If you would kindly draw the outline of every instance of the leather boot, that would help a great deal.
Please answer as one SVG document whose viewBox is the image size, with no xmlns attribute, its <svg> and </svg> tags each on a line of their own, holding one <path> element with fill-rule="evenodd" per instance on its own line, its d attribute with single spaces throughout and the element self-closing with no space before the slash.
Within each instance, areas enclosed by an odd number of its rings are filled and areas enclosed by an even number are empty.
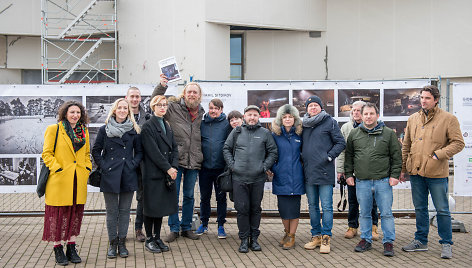
<svg viewBox="0 0 472 268">
<path fill-rule="evenodd" d="M 238 249 L 240 253 L 248 253 L 249 251 L 249 238 L 243 238 L 245 239 L 241 239 L 241 243 L 239 249 Z"/>
<path fill-rule="evenodd" d="M 67 244 L 67 246 L 66 254 L 68 261 L 70 261 L 72 263 L 81 263 L 82 260 L 81 259 L 77 252 L 76 248 L 76 244 Z"/>
<path fill-rule="evenodd" d="M 124 238 L 119 238 L 118 246 L 118 250 L 120 257 L 125 258 L 129 256 L 129 253 L 126 247 L 125 241 L 126 243 L 126 237 L 122 237 Z"/>
<path fill-rule="evenodd" d="M 283 249 L 286 250 L 291 249 L 295 247 L 295 234 L 289 234 L 291 233 L 287 234 L 288 239 L 287 240 L 285 244 L 283 245 Z"/>
<path fill-rule="evenodd" d="M 63 246 L 61 245 L 57 246 L 59 247 L 54 247 L 55 259 L 57 264 L 63 266 L 64 266 L 68 265 L 68 261 L 66 256 L 65 255 L 63 250 Z"/>
<path fill-rule="evenodd" d="M 378 227 L 376 225 L 372 225 L 372 240 L 376 241 L 379 240 L 380 236 L 378 232 Z"/>
<path fill-rule="evenodd" d="M 281 247 L 286 243 L 288 239 L 288 235 L 289 231 L 285 229 L 284 231 L 284 235 L 282 239 L 279 242 L 279 246 L 281 246 Z"/>
<path fill-rule="evenodd" d="M 261 251 L 261 247 L 258 243 L 257 241 L 257 237 L 253 237 L 255 238 L 251 238 L 250 245 L 250 249 L 253 251 Z"/>
<path fill-rule="evenodd" d="M 112 259 L 117 257 L 117 250 L 118 242 L 118 238 L 115 238 L 109 242 L 109 247 L 107 255 L 107 258 Z"/>
</svg>

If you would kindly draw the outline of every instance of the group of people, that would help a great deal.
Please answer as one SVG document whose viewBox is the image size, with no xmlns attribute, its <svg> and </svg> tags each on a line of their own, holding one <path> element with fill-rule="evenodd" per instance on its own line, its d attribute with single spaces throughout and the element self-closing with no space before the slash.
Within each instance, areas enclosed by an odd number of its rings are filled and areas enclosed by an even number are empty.
<svg viewBox="0 0 472 268">
<path fill-rule="evenodd" d="M 428 193 L 430 193 L 438 213 L 438 230 L 443 248 L 441 257 L 452 258 L 452 228 L 447 199 L 448 159 L 463 149 L 464 144 L 457 119 L 452 115 L 438 108 L 439 90 L 434 86 L 427 86 L 421 90 L 422 109 L 411 116 L 408 122 L 402 149 L 395 133 L 380 120 L 378 108 L 372 103 L 355 102 L 351 114 L 351 120 L 340 129 L 335 119 L 325 112 L 322 100 L 317 96 L 312 96 L 305 101 L 306 114 L 301 118 L 298 109 L 288 103 L 279 108 L 269 131 L 258 122 L 262 112 L 258 106 L 250 105 L 243 112 L 233 111 L 226 116 L 221 99 L 211 99 L 207 114 L 201 105 L 202 90 L 198 83 L 188 83 L 179 97 L 167 99 L 164 95 L 167 89 L 167 77 L 161 75 L 160 82 L 153 91 L 150 104 L 152 114 L 146 114 L 141 104 L 141 95 L 138 88 L 130 87 L 126 96 L 114 102 L 104 125 L 99 129 L 96 140 L 91 151 L 87 126 L 88 118 L 84 106 L 76 101 L 65 102 L 58 111 L 58 123 L 47 127 L 42 157 L 51 172 L 47 183 L 43 240 L 53 242 L 56 261 L 59 265 L 82 262 L 75 247 L 75 240 L 80 231 L 87 191 L 87 180 L 92 168 L 90 152 L 101 174 L 100 189 L 103 193 L 106 206 L 106 221 L 109 240 L 107 258 L 127 257 L 126 238 L 129 225 L 131 203 L 135 190 L 137 202 L 135 226 L 137 240 L 145 243 L 146 250 L 155 253 L 170 251 L 168 244 L 182 236 L 195 241 L 207 232 L 211 209 L 210 200 L 214 188 L 217 205 L 218 238 L 223 239 L 227 237 L 224 227 L 226 221 L 227 195 L 221 191 L 217 178 L 228 168 L 232 173 L 232 191 L 230 195 L 237 213 L 238 235 L 241 241 L 238 251 L 244 253 L 263 250 L 258 241 L 265 181 L 268 176 L 273 176 L 273 192 L 277 197 L 278 208 L 284 229 L 284 235 L 278 243 L 284 249 L 293 249 L 300 215 L 301 196 L 307 193 L 312 239 L 303 246 L 310 251 L 320 246 L 320 253 L 329 253 L 333 226 L 333 188 L 336 182 L 335 159 L 340 156 L 337 160 L 337 181 L 345 178 L 349 191 L 349 228 L 344 237 L 353 238 L 360 226 L 361 240 L 354 251 L 362 252 L 372 248 L 372 240 L 378 239 L 377 226 L 379 208 L 383 234 L 384 256 L 394 256 L 393 243 L 395 239 L 394 219 L 392 212 L 392 187 L 405 179 L 405 173 L 410 174 L 413 200 L 416 211 L 417 230 L 414 241 L 401 249 L 408 251 L 427 251 L 428 221 Z M 201 224 L 193 233 L 194 190 L 198 176 L 200 191 L 200 214 Z M 163 241 L 160 236 L 163 216 L 168 216 L 169 234 Z M 182 213 L 179 219 L 179 196 L 182 188 Z M 61 242 L 66 241 L 66 254 Z"/>
</svg>

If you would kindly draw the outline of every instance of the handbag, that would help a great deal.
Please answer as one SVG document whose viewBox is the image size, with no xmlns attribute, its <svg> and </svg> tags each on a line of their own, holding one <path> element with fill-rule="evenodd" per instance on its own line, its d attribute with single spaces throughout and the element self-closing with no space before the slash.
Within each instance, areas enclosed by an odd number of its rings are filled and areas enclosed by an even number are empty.
<svg viewBox="0 0 472 268">
<path fill-rule="evenodd" d="M 96 187 L 100 187 L 101 177 L 102 173 L 100 168 L 96 168 L 96 169 L 92 171 L 89 175 L 88 183 L 92 186 Z"/>
<path fill-rule="evenodd" d="M 41 168 L 37 185 L 36 191 L 39 198 L 41 198 L 45 193 L 46 186 L 47 182 L 50 172 L 49 168 L 43 163 L 41 167 Z M 55 139 L 53 152 L 55 153 L 56 146 L 57 142 L 59 126 L 59 124 L 57 124 L 57 129 Z"/>
<path fill-rule="evenodd" d="M 231 192 L 233 191 L 232 178 L 232 172 L 229 167 L 226 167 L 223 173 L 222 173 L 217 177 L 217 181 L 221 192 Z M 232 153 L 234 159 L 235 152 L 235 148 L 237 139 L 241 131 L 241 126 L 237 126 L 235 132 L 233 136 L 233 144 Z"/>
</svg>

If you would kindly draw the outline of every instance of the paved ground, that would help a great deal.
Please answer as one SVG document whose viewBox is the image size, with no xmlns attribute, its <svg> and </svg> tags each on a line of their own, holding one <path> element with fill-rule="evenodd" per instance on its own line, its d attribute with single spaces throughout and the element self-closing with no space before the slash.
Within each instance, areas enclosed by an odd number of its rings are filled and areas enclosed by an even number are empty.
<svg viewBox="0 0 472 268">
<path fill-rule="evenodd" d="M 436 228 L 432 227 L 430 236 L 429 251 L 416 253 L 401 252 L 400 246 L 411 240 L 415 227 L 415 221 L 411 219 L 396 219 L 396 256 L 392 258 L 382 256 L 382 244 L 374 241 L 373 250 L 366 253 L 356 253 L 352 250 L 360 238 L 349 240 L 342 237 L 346 227 L 346 220 L 334 219 L 332 250 L 330 254 L 322 255 L 317 251 L 306 251 L 302 245 L 309 240 L 309 220 L 301 220 L 297 234 L 297 247 L 291 250 L 283 250 L 276 244 L 281 235 L 282 227 L 279 219 L 263 219 L 261 225 L 261 234 L 260 241 L 263 251 L 244 254 L 237 253 L 238 244 L 236 219 L 230 218 L 225 226 L 229 236 L 224 240 L 216 238 L 217 224 L 212 220 L 209 233 L 202 236 L 200 240 L 194 241 L 180 237 L 176 242 L 170 243 L 171 251 L 161 254 L 153 254 L 144 250 L 144 244 L 134 240 L 134 215 L 131 220 L 127 245 L 131 256 L 125 259 L 119 258 L 112 260 L 106 259 L 107 237 L 104 216 L 85 216 L 78 242 L 79 253 L 83 260 L 79 267 L 275 267 L 421 267 L 471 267 L 472 259 L 472 238 L 470 233 L 454 233 L 454 258 L 450 260 L 441 259 Z M 51 243 L 42 242 L 43 217 L 9 217 L 0 219 L 0 267 L 51 267 L 55 266 Z M 468 230 L 472 229 L 472 215 L 454 215 L 456 219 L 465 222 Z M 164 222 L 163 235 L 168 233 L 167 222 Z"/>
</svg>

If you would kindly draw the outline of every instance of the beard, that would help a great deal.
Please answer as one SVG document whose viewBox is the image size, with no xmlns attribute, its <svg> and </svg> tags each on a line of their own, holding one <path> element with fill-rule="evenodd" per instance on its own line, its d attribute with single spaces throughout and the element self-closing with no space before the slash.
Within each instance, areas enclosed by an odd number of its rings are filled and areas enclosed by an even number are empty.
<svg viewBox="0 0 472 268">
<path fill-rule="evenodd" d="M 185 99 L 185 103 L 188 108 L 193 110 L 197 108 L 198 108 L 199 104 L 200 104 L 200 100 L 198 99 L 195 100 Z"/>
</svg>

